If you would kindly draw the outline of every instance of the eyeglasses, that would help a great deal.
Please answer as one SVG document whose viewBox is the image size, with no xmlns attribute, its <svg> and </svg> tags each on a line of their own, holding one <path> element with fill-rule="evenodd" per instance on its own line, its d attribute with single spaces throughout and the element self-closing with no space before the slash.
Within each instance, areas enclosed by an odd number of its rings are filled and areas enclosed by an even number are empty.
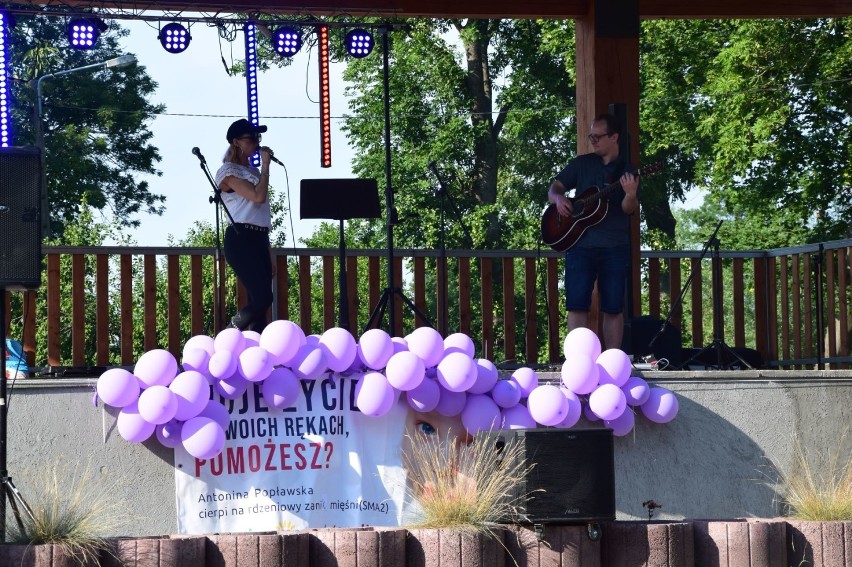
<svg viewBox="0 0 852 567">
<path fill-rule="evenodd" d="M 261 141 L 262 136 L 258 133 L 259 134 L 248 134 L 240 136 L 236 139 L 245 140 L 253 140 L 258 142 Z"/>
<path fill-rule="evenodd" d="M 591 143 L 597 143 L 601 138 L 605 137 L 609 137 L 613 134 L 610 133 L 609 133 L 601 135 L 590 134 L 589 133 L 588 138 Z"/>
</svg>

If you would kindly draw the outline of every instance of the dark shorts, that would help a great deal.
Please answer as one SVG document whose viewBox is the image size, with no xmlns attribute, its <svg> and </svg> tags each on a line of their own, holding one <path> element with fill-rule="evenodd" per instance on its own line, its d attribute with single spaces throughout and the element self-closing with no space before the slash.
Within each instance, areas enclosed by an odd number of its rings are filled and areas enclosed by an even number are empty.
<svg viewBox="0 0 852 567">
<path fill-rule="evenodd" d="M 589 311 L 591 303 L 591 296 L 595 280 L 597 279 L 602 312 L 613 314 L 622 312 L 624 308 L 624 297 L 629 261 L 629 248 L 621 246 L 606 248 L 585 248 L 575 247 L 567 251 L 565 257 L 565 273 L 566 307 L 568 311 Z"/>
</svg>

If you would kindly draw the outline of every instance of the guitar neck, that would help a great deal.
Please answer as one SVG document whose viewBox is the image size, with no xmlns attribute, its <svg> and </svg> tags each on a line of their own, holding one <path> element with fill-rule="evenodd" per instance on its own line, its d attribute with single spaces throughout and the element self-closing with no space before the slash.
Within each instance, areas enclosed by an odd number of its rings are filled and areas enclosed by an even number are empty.
<svg viewBox="0 0 852 567">
<path fill-rule="evenodd" d="M 607 185 L 598 192 L 595 196 L 596 200 L 607 196 L 617 188 L 621 187 L 620 180 L 614 182 Z M 642 175 L 642 170 L 640 169 L 635 172 L 635 174 L 638 177 Z"/>
</svg>

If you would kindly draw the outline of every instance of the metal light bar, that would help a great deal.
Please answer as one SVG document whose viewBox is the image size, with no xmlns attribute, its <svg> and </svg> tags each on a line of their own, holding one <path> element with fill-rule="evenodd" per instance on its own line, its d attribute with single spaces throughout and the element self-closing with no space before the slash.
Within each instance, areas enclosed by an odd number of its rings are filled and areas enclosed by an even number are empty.
<svg viewBox="0 0 852 567">
<path fill-rule="evenodd" d="M 329 67 L 329 27 L 320 25 L 317 29 L 319 52 L 320 105 L 321 149 L 321 167 L 326 168 L 331 167 L 331 135 L 330 112 L 330 90 Z"/>
<path fill-rule="evenodd" d="M 252 22 L 246 22 L 244 26 L 245 48 L 245 57 L 246 67 L 245 71 L 247 94 L 247 110 L 249 122 L 256 125 L 259 124 L 259 115 L 257 57 L 256 32 L 256 25 Z M 260 165 L 260 159 L 257 151 L 250 159 L 250 163 L 256 167 Z"/>
<path fill-rule="evenodd" d="M 8 55 L 9 15 L 0 11 L 0 147 L 9 147 L 11 144 L 11 118 L 10 114 L 11 106 L 11 86 L 9 82 L 8 68 L 9 64 Z"/>
</svg>

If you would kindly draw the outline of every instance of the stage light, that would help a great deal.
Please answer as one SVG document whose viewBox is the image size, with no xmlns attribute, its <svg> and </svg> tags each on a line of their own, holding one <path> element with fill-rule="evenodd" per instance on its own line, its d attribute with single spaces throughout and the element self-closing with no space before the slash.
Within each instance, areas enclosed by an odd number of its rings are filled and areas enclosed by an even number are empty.
<svg viewBox="0 0 852 567">
<path fill-rule="evenodd" d="M 191 36 L 187 28 L 177 22 L 170 22 L 161 28 L 158 38 L 161 44 L 166 51 L 174 54 L 181 53 L 187 49 L 191 40 Z"/>
<path fill-rule="evenodd" d="M 10 88 L 8 77 L 8 61 L 7 50 L 9 30 L 11 26 L 10 17 L 4 12 L 0 12 L 0 147 L 8 147 L 11 145 Z"/>
<path fill-rule="evenodd" d="M 257 56 L 257 46 L 256 27 L 253 22 L 246 22 L 244 26 L 245 52 L 245 71 L 246 83 L 248 120 L 253 124 L 257 125 L 259 122 L 259 114 Z M 260 161 L 259 152 L 250 157 L 250 163 L 256 167 L 260 165 Z"/>
<path fill-rule="evenodd" d="M 67 38 L 72 48 L 85 50 L 94 48 L 101 33 L 108 28 L 106 24 L 98 18 L 72 18 L 68 23 L 66 29 Z"/>
<path fill-rule="evenodd" d="M 281 27 L 273 33 L 272 38 L 273 47 L 277 54 L 284 57 L 291 57 L 298 53 L 302 46 L 302 39 L 301 30 L 288 27 Z"/>
<path fill-rule="evenodd" d="M 319 55 L 320 104 L 321 146 L 321 167 L 326 168 L 331 167 L 331 140 L 330 107 L 329 38 L 329 30 L 327 26 L 321 26 L 317 28 Z"/>
<path fill-rule="evenodd" d="M 372 51 L 374 44 L 374 40 L 372 34 L 363 29 L 353 29 L 346 34 L 345 39 L 345 46 L 349 55 L 356 58 L 362 58 L 368 56 Z"/>
</svg>

